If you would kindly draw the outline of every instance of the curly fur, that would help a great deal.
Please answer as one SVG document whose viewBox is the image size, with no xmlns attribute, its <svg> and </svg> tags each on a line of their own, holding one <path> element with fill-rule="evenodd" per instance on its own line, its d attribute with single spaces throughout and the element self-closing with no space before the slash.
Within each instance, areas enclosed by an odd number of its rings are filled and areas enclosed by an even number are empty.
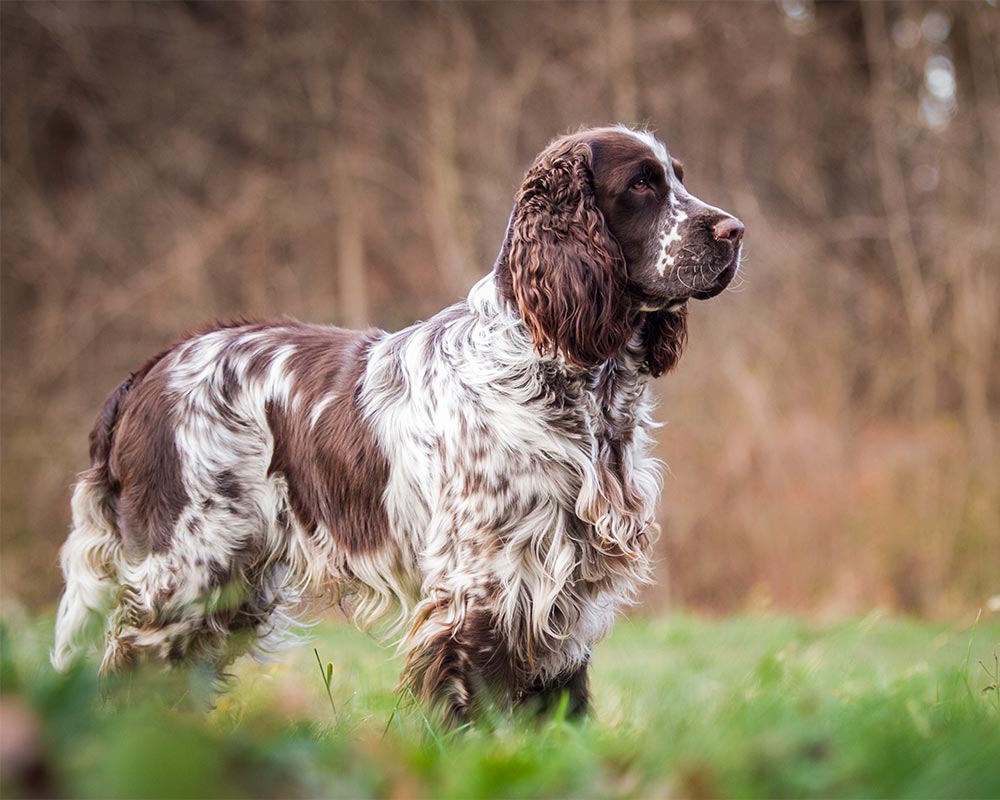
<svg viewBox="0 0 1000 800">
<path fill-rule="evenodd" d="M 516 201 L 509 255 L 514 294 L 521 316 L 541 353 L 561 353 L 569 363 L 590 368 L 607 360 L 621 350 L 631 332 L 625 289 L 627 281 L 624 258 L 596 206 L 590 162 L 591 150 L 585 143 L 569 141 L 566 146 L 550 152 L 530 169 Z"/>
</svg>

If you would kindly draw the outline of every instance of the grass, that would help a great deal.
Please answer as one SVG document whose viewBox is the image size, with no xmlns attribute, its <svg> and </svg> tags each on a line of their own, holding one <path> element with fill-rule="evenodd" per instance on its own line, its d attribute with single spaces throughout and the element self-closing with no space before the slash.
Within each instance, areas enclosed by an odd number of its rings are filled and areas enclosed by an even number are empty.
<svg viewBox="0 0 1000 800">
<path fill-rule="evenodd" d="M 89 669 L 57 677 L 45 663 L 50 621 L 8 616 L 1 631 L 3 738 L 29 741 L 3 764 L 4 797 L 49 793 L 78 797 L 690 797 L 1000 797 L 1000 703 L 996 655 L 1000 622 L 983 620 L 963 630 L 874 614 L 864 619 L 825 626 L 785 617 L 739 617 L 716 621 L 683 615 L 620 624 L 595 655 L 593 678 L 596 714 L 582 725 L 567 722 L 558 714 L 543 723 L 497 717 L 455 734 L 435 730 L 418 706 L 393 694 L 399 665 L 388 650 L 352 628 L 329 622 L 315 628 L 314 647 L 302 646 L 272 665 L 241 662 L 235 687 L 206 710 L 210 693 L 205 675 L 172 675 L 169 680 L 183 682 L 184 699 L 166 703 L 162 675 L 134 675 L 113 686 L 99 686 Z"/>
</svg>

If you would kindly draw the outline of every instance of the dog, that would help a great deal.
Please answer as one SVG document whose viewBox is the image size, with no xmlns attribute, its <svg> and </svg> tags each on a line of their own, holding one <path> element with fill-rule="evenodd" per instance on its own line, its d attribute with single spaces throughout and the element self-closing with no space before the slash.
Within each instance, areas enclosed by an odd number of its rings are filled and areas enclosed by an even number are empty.
<svg viewBox="0 0 1000 800">
<path fill-rule="evenodd" d="M 90 464 L 72 493 L 73 528 L 60 554 L 66 587 L 58 609 L 53 665 L 67 669 L 86 642 L 89 619 L 103 621 L 103 673 L 141 661 L 202 662 L 220 670 L 245 651 L 271 649 L 287 630 L 288 615 L 306 597 L 329 596 L 363 624 L 386 618 L 406 657 L 402 682 L 450 724 L 462 723 L 487 699 L 505 706 L 545 708 L 568 692 L 570 714 L 584 713 L 589 703 L 587 672 L 593 648 L 650 577 L 651 546 L 658 531 L 654 514 L 660 484 L 659 463 L 652 457 L 650 380 L 676 365 L 686 339 L 688 302 L 722 293 L 739 268 L 744 225 L 733 216 L 694 197 L 684 187 L 682 166 L 650 132 L 618 126 L 585 130 L 555 139 L 533 162 L 518 192 L 498 259 L 464 300 L 397 333 L 349 330 L 290 321 L 222 323 L 190 335 L 153 357 L 110 394 L 90 434 Z"/>
</svg>

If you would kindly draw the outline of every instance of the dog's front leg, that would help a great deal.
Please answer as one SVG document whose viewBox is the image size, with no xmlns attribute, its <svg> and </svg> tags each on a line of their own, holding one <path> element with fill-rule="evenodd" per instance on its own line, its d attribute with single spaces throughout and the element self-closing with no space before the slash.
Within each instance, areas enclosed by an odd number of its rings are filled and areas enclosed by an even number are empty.
<svg viewBox="0 0 1000 800">
<path fill-rule="evenodd" d="M 490 702 L 509 709 L 522 683 L 506 642 L 497 624 L 496 616 L 489 606 L 487 593 L 474 590 L 459 592 L 437 589 L 416 610 L 414 624 L 406 640 L 408 655 L 401 685 L 411 690 L 418 699 L 435 709 L 446 727 L 462 725 Z"/>
<path fill-rule="evenodd" d="M 565 694 L 567 698 L 566 714 L 567 718 L 581 718 L 590 711 L 590 697 L 588 671 L 589 659 L 585 662 L 551 679 L 536 679 L 527 689 L 518 704 L 541 715 L 551 714 L 561 705 Z"/>
</svg>

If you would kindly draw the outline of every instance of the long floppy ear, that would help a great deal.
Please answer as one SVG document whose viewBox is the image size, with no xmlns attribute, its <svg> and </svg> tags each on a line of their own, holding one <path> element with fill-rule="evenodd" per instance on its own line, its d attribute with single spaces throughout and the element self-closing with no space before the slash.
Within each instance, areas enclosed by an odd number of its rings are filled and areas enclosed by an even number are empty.
<svg viewBox="0 0 1000 800">
<path fill-rule="evenodd" d="M 528 172 L 516 200 L 504 253 L 509 268 L 512 296 L 539 353 L 562 353 L 567 361 L 578 366 L 592 366 L 607 360 L 623 347 L 629 335 L 625 261 L 617 242 L 607 229 L 605 219 L 595 203 L 590 148 L 585 142 L 571 141 L 544 154 Z"/>
<path fill-rule="evenodd" d="M 643 333 L 643 343 L 646 353 L 645 363 L 654 378 L 675 367 L 680 358 L 687 339 L 687 306 L 685 305 L 676 311 L 657 311 L 648 313 Z"/>
</svg>

